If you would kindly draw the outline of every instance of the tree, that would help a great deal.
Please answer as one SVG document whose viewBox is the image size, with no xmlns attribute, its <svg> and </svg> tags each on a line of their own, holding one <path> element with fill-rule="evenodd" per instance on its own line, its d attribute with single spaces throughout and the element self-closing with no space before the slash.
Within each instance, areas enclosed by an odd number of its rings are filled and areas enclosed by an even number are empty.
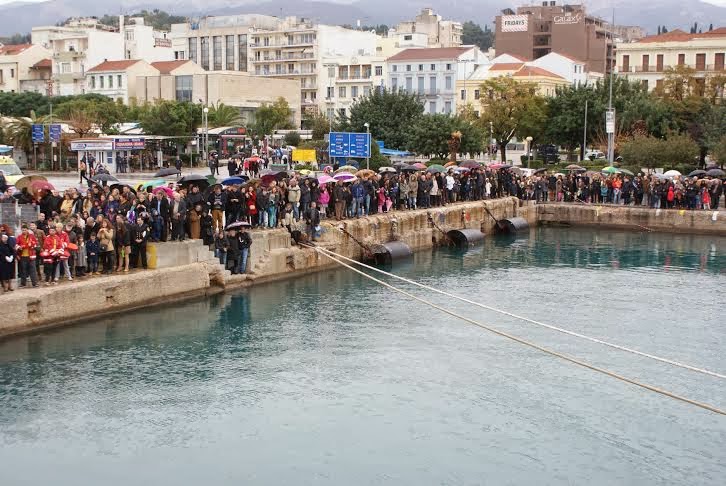
<svg viewBox="0 0 726 486">
<path fill-rule="evenodd" d="M 5 135 L 8 141 L 10 141 L 14 147 L 21 149 L 27 154 L 33 153 L 32 130 L 32 124 L 42 124 L 46 122 L 46 118 L 37 116 L 35 112 L 31 110 L 30 117 L 22 117 L 12 118 L 7 124 L 5 128 Z M 46 132 L 46 140 L 48 140 L 48 135 Z"/>
<path fill-rule="evenodd" d="M 711 153 L 712 157 L 718 162 L 722 168 L 726 163 L 726 135 L 724 135 L 713 145 Z"/>
<path fill-rule="evenodd" d="M 497 77 L 485 81 L 480 88 L 483 95 L 481 99 L 482 111 L 480 119 L 481 127 L 486 128 L 491 126 L 492 131 L 501 155 L 501 160 L 506 162 L 506 146 L 515 136 L 522 138 L 529 136 L 535 138 L 543 134 L 546 121 L 546 100 L 536 94 L 536 85 L 529 83 L 519 82 L 507 77 Z"/>
<path fill-rule="evenodd" d="M 235 126 L 241 123 L 241 118 L 239 109 L 220 102 L 216 106 L 212 105 L 209 112 L 209 127 L 220 127 Z"/>
<path fill-rule="evenodd" d="M 694 165 L 699 153 L 699 147 L 688 135 L 671 132 L 666 139 L 640 135 L 634 137 L 623 143 L 620 149 L 620 154 L 626 164 L 639 167 L 646 167 L 650 169 L 658 167 L 671 168 L 681 165 Z"/>
<path fill-rule="evenodd" d="M 661 142 L 660 146 L 657 153 L 665 167 L 675 167 L 678 165 L 684 165 L 691 166 L 695 165 L 700 153 L 700 149 L 698 145 L 688 134 L 671 132 L 665 140 Z"/>
<path fill-rule="evenodd" d="M 407 128 L 413 126 L 423 114 L 424 109 L 423 104 L 416 95 L 406 93 L 402 91 L 380 90 L 372 90 L 370 94 L 359 99 L 350 109 L 350 115 L 347 119 L 341 120 L 341 129 L 358 132 L 366 132 L 365 124 L 368 122 L 373 139 L 384 141 L 387 147 L 398 149 L 405 148 L 407 141 L 406 136 Z"/>
<path fill-rule="evenodd" d="M 280 96 L 273 104 L 264 104 L 255 112 L 255 122 L 251 130 L 259 136 L 271 135 L 275 130 L 282 129 L 288 129 L 293 128 L 291 123 L 292 115 L 292 111 L 287 101 Z"/>
<path fill-rule="evenodd" d="M 24 34 L 16 33 L 9 37 L 0 37 L 0 44 L 5 45 L 13 45 L 26 44 L 31 43 L 31 34 Z"/>
<path fill-rule="evenodd" d="M 195 133 L 197 128 L 201 123 L 201 106 L 186 102 L 181 102 L 161 100 L 156 103 L 140 114 L 139 124 L 146 134 L 154 135 L 173 136 L 191 136 Z"/>
<path fill-rule="evenodd" d="M 406 134 L 407 142 L 406 149 L 410 151 L 421 155 L 432 156 L 443 159 L 449 152 L 449 140 L 455 129 L 453 118 L 448 115 L 440 114 L 425 114 L 418 118 L 416 122 L 412 124 Z"/>
<path fill-rule="evenodd" d="M 32 92 L 18 93 L 0 92 L 0 112 L 3 116 L 18 117 L 25 117 L 29 116 L 31 111 L 36 110 L 41 107 L 48 105 L 49 99 L 41 94 Z"/>
<path fill-rule="evenodd" d="M 597 127 L 603 121 L 599 117 L 603 112 L 603 107 L 599 105 L 593 87 L 580 85 L 557 88 L 556 96 L 548 98 L 548 121 L 545 136 L 546 141 L 566 147 L 571 153 L 579 146 L 581 150 L 581 159 L 584 159 L 586 146 L 582 144 L 584 137 L 586 143 L 591 140 Z M 585 106 L 587 102 L 587 132 L 585 134 Z"/>
<path fill-rule="evenodd" d="M 301 139 L 300 133 L 294 130 L 285 134 L 284 140 L 286 145 L 289 146 L 294 146 L 296 147 L 300 145 Z"/>
<path fill-rule="evenodd" d="M 656 88 L 656 94 L 663 98 L 678 101 L 683 101 L 684 99 L 697 93 L 698 84 L 695 79 L 695 69 L 689 67 L 684 65 L 677 65 L 679 66 L 665 68 L 664 73 L 664 79 L 661 87 Z"/>
<path fill-rule="evenodd" d="M 651 136 L 645 135 L 638 135 L 630 139 L 621 145 L 619 153 L 623 159 L 624 163 L 630 166 L 641 167 L 652 169 L 656 168 L 659 164 L 660 160 L 658 156 L 659 152 L 660 140 Z"/>
<path fill-rule="evenodd" d="M 307 117 L 303 124 L 304 128 L 312 131 L 312 140 L 324 140 L 326 134 L 328 134 L 330 130 L 330 121 L 327 117 L 320 113 L 316 112 Z"/>
<path fill-rule="evenodd" d="M 172 15 L 164 11 L 157 9 L 151 11 L 145 10 L 129 15 L 125 16 L 125 22 L 128 22 L 131 17 L 143 17 L 145 25 L 150 25 L 155 29 L 169 31 L 171 28 L 171 24 L 180 23 L 186 23 L 187 17 Z M 102 24 L 115 27 L 119 27 L 119 17 L 115 15 L 105 15 L 98 20 Z"/>
<path fill-rule="evenodd" d="M 466 21 L 462 27 L 462 43 L 465 45 L 475 45 L 485 52 L 494 44 L 494 33 L 485 25 L 484 31 L 478 24 L 471 21 Z"/>
</svg>

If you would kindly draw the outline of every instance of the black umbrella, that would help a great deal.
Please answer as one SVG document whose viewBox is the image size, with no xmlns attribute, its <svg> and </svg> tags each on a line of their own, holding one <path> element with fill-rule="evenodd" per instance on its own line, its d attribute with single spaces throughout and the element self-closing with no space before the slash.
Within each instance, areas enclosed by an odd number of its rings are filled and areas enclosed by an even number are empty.
<svg viewBox="0 0 726 486">
<path fill-rule="evenodd" d="M 415 172 L 419 170 L 415 167 L 409 164 L 405 164 L 398 168 L 401 172 Z"/>
<path fill-rule="evenodd" d="M 688 177 L 700 177 L 706 175 L 706 171 L 705 170 L 697 169 L 699 170 L 695 170 L 688 174 Z"/>
<path fill-rule="evenodd" d="M 110 186 L 110 187 L 112 191 L 115 187 L 116 188 L 122 193 L 123 187 L 128 187 L 132 193 L 136 194 L 137 193 L 136 189 L 131 186 L 127 184 L 118 183 Z"/>
<path fill-rule="evenodd" d="M 226 227 L 227 230 L 239 228 L 247 228 L 251 227 L 250 223 L 249 223 L 245 221 L 239 221 L 232 223 Z"/>
<path fill-rule="evenodd" d="M 547 168 L 541 168 L 534 171 L 533 174 L 545 173 L 547 170 Z"/>
<path fill-rule="evenodd" d="M 726 172 L 723 170 L 718 168 L 714 168 L 707 171 L 706 170 L 706 175 L 707 175 L 711 177 L 722 177 L 726 176 Z"/>
<path fill-rule="evenodd" d="M 188 184 L 194 182 L 198 182 L 203 181 L 208 182 L 206 176 L 198 174 L 189 174 L 180 178 L 177 182 L 179 184 Z"/>
<path fill-rule="evenodd" d="M 118 182 L 118 179 L 111 175 L 106 173 L 100 173 L 102 174 L 97 174 L 93 177 L 90 179 L 97 182 Z"/>
<path fill-rule="evenodd" d="M 158 171 L 158 172 L 154 174 L 154 177 L 165 177 L 179 174 L 181 172 L 174 168 L 163 168 Z"/>
</svg>

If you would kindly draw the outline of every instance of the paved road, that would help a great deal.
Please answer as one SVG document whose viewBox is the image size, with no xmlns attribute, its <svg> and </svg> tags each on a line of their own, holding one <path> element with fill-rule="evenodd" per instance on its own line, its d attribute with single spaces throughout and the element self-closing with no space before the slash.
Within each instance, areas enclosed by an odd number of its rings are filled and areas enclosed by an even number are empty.
<svg viewBox="0 0 726 486">
<path fill-rule="evenodd" d="M 71 187 L 83 187 L 85 191 L 86 184 L 80 184 L 78 175 L 74 173 L 40 172 L 32 172 L 28 174 L 44 175 L 50 183 L 60 191 L 64 190 Z M 136 172 L 125 174 L 111 174 L 115 177 L 122 183 L 128 184 L 134 186 L 143 181 L 153 180 L 159 178 L 154 177 L 154 172 Z M 209 174 L 208 170 L 200 169 L 193 172 L 188 169 L 182 171 L 182 175 L 194 173 L 206 176 Z M 165 179 L 172 183 L 177 180 L 176 175 Z M 227 177 L 226 169 L 220 171 L 220 177 Z"/>
</svg>

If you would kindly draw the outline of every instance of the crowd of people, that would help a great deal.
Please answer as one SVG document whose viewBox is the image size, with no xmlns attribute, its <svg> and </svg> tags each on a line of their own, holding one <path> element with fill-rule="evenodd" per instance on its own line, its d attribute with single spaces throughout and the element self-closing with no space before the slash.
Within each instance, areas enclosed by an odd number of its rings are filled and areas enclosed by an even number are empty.
<svg viewBox="0 0 726 486">
<path fill-rule="evenodd" d="M 263 175 L 240 184 L 206 186 L 207 182 L 140 188 L 119 184 L 110 186 L 89 182 L 89 187 L 70 188 L 62 193 L 52 190 L 31 191 L 24 189 L 12 199 L 39 207 L 39 220 L 25 222 L 19 235 L 4 225 L 0 245 L 0 278 L 6 291 L 13 288 L 12 282 L 18 275 L 21 286 L 56 285 L 60 281 L 147 268 L 147 242 L 179 241 L 197 239 L 214 251 L 221 264 L 234 273 L 246 273 L 252 241 L 247 228 L 286 228 L 297 241 L 320 237 L 320 221 L 326 218 L 340 220 L 399 210 L 410 210 L 442 206 L 459 201 L 472 201 L 511 196 L 539 202 L 569 202 L 645 206 L 654 208 L 717 209 L 724 190 L 724 182 L 718 179 L 671 178 L 655 175 L 630 176 L 619 173 L 609 175 L 582 171 L 565 174 L 538 173 L 525 177 L 518 170 L 505 167 L 501 169 L 448 167 L 443 170 L 420 170 L 383 168 L 381 174 L 370 171 L 301 174 L 288 172 L 261 171 L 261 166 L 230 165 L 230 175 Z M 12 197 L 8 191 L 1 198 Z"/>
</svg>

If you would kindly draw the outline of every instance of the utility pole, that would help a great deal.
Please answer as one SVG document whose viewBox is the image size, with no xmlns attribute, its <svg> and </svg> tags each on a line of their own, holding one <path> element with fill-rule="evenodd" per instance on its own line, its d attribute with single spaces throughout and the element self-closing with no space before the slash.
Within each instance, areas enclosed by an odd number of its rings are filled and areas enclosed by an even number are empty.
<svg viewBox="0 0 726 486">
<path fill-rule="evenodd" d="M 48 128 L 49 132 L 50 150 L 50 157 L 51 165 L 50 170 L 52 171 L 54 168 L 54 155 L 53 146 L 54 142 L 50 139 L 50 131 L 53 121 L 53 106 L 51 102 L 50 104 L 49 119 L 49 124 Z"/>
<path fill-rule="evenodd" d="M 584 161 L 586 156 L 587 138 L 587 126 L 588 104 L 588 99 L 586 99 L 585 102 L 584 126 L 583 135 L 583 142 L 581 156 L 581 160 Z"/>
<path fill-rule="evenodd" d="M 610 70 L 609 95 L 608 111 L 606 115 L 606 131 L 608 135 L 608 160 L 609 166 L 614 166 L 614 147 L 615 125 L 615 115 L 612 104 L 613 98 L 614 67 L 606 55 L 606 61 L 608 62 Z M 610 31 L 610 42 L 612 47 L 613 38 L 613 31 L 615 24 L 615 11 L 613 7 L 611 28 Z M 610 52 L 612 52 L 612 48 L 611 48 Z"/>
</svg>

